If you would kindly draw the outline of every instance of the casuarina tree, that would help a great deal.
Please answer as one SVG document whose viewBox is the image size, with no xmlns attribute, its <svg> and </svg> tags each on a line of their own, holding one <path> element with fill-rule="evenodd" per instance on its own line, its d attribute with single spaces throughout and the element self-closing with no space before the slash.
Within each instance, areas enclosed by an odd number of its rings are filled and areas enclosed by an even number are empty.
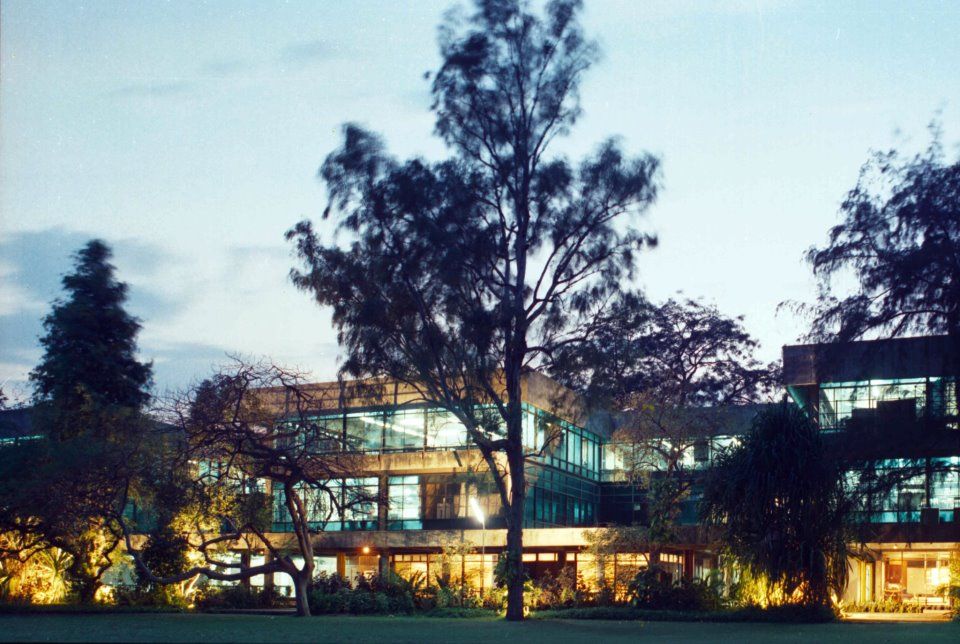
<svg viewBox="0 0 960 644">
<path fill-rule="evenodd" d="M 821 285 L 818 301 L 810 310 L 814 315 L 811 337 L 818 340 L 850 341 L 872 335 L 895 337 L 911 334 L 945 334 L 951 337 L 951 348 L 944 356 L 952 373 L 960 372 L 960 158 L 950 160 L 944 152 L 939 125 L 933 124 L 931 143 L 925 151 L 910 158 L 895 150 L 874 154 L 863 167 L 857 185 L 850 191 L 841 205 L 842 222 L 830 230 L 827 246 L 809 249 L 806 257 Z M 853 276 L 856 286 L 851 292 L 836 288 L 835 278 Z M 955 380 L 955 397 L 960 396 L 960 379 Z"/>
<path fill-rule="evenodd" d="M 320 170 L 330 201 L 324 216 L 335 219 L 341 238 L 322 238 L 307 221 L 288 232 L 304 265 L 291 273 L 296 285 L 333 310 L 333 320 L 346 353 L 343 375 L 387 377 L 416 387 L 425 403 L 446 408 L 458 417 L 492 473 L 503 504 L 508 542 L 499 572 L 508 589 L 508 619 L 522 619 L 522 534 L 525 498 L 524 462 L 540 445 L 523 445 L 521 391 L 525 370 L 537 367 L 562 347 L 596 330 L 601 311 L 633 277 L 636 253 L 656 240 L 638 228 L 638 218 L 656 198 L 658 161 L 649 155 L 630 157 L 613 138 L 578 163 L 552 151 L 552 143 L 570 132 L 581 112 L 578 92 L 583 75 L 598 56 L 595 44 L 585 37 L 578 20 L 581 3 L 575 0 L 552 0 L 538 16 L 525 1 L 478 0 L 472 15 L 451 14 L 440 29 L 441 66 L 432 77 L 434 128 L 451 153 L 445 160 L 397 160 L 388 155 L 378 137 L 355 125 L 345 125 L 343 145 L 327 157 Z"/>
</svg>

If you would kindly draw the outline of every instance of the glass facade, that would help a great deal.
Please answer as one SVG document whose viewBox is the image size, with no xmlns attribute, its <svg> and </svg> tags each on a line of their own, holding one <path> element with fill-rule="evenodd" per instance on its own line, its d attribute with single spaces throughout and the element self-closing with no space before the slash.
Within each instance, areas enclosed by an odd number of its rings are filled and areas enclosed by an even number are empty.
<svg viewBox="0 0 960 644">
<path fill-rule="evenodd" d="M 948 457 L 936 457 L 925 460 L 889 459 L 878 464 L 877 473 L 881 478 L 894 481 L 891 487 L 873 498 L 863 499 L 861 509 L 864 520 L 875 523 L 916 523 L 922 521 L 921 510 L 928 507 L 936 512 L 930 517 L 940 524 L 955 521 L 954 509 L 960 508 L 960 456 Z M 849 472 L 850 484 L 855 484 L 863 474 L 859 472 Z"/>
<path fill-rule="evenodd" d="M 370 453 L 408 451 L 457 449 L 470 447 L 472 443 L 468 436 L 466 428 L 453 412 L 439 408 L 408 407 L 399 409 L 378 410 L 321 416 L 311 419 L 313 429 L 325 438 L 314 442 L 319 451 L 334 451 L 342 448 L 348 451 Z M 602 459 L 600 438 L 595 434 L 528 404 L 522 405 L 523 421 L 523 444 L 541 463 L 583 476 L 594 478 L 598 476 Z M 492 424 L 498 422 L 492 408 L 481 407 L 477 411 L 478 416 Z"/>
<path fill-rule="evenodd" d="M 525 506 L 525 527 L 584 526 L 596 525 L 600 490 L 597 482 L 547 467 L 539 466 L 527 466 L 527 496 Z"/>
<path fill-rule="evenodd" d="M 955 380 L 944 378 L 933 377 L 929 378 L 877 379 L 853 382 L 822 383 L 819 387 L 819 422 L 822 429 L 842 429 L 850 422 L 860 419 L 869 420 L 882 413 L 906 414 L 913 418 L 928 415 L 932 417 L 957 416 L 957 406 Z"/>
<path fill-rule="evenodd" d="M 379 485 L 376 476 L 327 481 L 321 486 L 300 485 L 297 489 L 307 512 L 310 528 L 314 530 L 332 531 L 349 530 L 365 530 L 376 529 Z M 282 488 L 276 487 L 273 496 L 273 530 L 279 532 L 289 532 L 294 529 L 286 506 L 285 494 Z"/>
<path fill-rule="evenodd" d="M 388 478 L 388 529 L 395 530 L 422 529 L 423 528 L 420 487 L 420 476 L 396 476 Z"/>
<path fill-rule="evenodd" d="M 599 481 L 603 461 L 602 444 L 599 436 L 530 405 L 523 404 L 523 443 L 529 455 L 526 524 L 530 526 L 595 526 L 599 502 Z M 453 412 L 436 408 L 409 407 L 321 416 L 312 419 L 313 434 L 325 436 L 326 443 L 315 442 L 332 451 L 343 449 L 367 454 L 470 448 L 466 429 Z M 473 473 L 443 474 L 415 474 L 385 477 L 387 530 L 474 528 L 476 523 L 469 506 L 470 497 L 479 500 L 489 527 L 502 527 L 500 496 L 491 477 Z M 353 530 L 376 529 L 378 524 L 378 479 L 373 477 L 332 481 L 319 488 L 300 487 L 309 512 L 312 527 L 328 530 Z M 281 490 L 274 491 L 274 530 L 292 530 Z M 480 414 L 491 412 L 493 408 L 480 410 Z"/>
</svg>

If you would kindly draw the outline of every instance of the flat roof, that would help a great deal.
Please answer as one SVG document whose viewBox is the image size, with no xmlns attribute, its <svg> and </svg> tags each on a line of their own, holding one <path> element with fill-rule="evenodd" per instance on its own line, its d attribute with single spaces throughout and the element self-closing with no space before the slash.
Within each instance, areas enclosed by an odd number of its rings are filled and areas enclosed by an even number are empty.
<svg viewBox="0 0 960 644">
<path fill-rule="evenodd" d="M 874 379 L 933 377 L 957 375 L 960 370 L 956 364 L 957 348 L 949 336 L 939 335 L 831 343 L 788 345 L 783 347 L 783 370 L 784 384 L 788 386 L 812 385 L 825 382 L 847 382 Z"/>
</svg>

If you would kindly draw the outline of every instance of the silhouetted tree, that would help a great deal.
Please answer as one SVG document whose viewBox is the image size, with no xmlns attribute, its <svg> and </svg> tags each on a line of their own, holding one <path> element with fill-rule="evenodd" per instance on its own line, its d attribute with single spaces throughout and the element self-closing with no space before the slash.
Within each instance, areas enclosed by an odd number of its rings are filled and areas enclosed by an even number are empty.
<svg viewBox="0 0 960 644">
<path fill-rule="evenodd" d="M 121 537 L 114 517 L 123 507 L 124 493 L 135 474 L 149 425 L 141 411 L 149 400 L 151 365 L 140 363 L 135 356 L 139 323 L 124 310 L 127 286 L 116 280 L 108 246 L 94 239 L 76 254 L 74 271 L 62 278 L 67 297 L 54 303 L 52 312 L 45 318 L 44 356 L 30 376 L 35 388 L 32 427 L 42 438 L 4 449 L 0 462 L 0 527 L 22 536 L 10 542 L 34 548 L 59 548 L 71 556 L 67 574 L 81 601 L 92 601 Z"/>
<path fill-rule="evenodd" d="M 753 356 L 758 344 L 742 326 L 742 318 L 727 318 L 717 308 L 693 300 L 679 301 L 671 299 L 657 306 L 634 294 L 626 295 L 603 313 L 610 319 L 593 338 L 567 346 L 551 365 L 551 373 L 559 380 L 584 393 L 595 407 L 617 409 L 613 434 L 614 448 L 629 481 L 642 487 L 646 508 L 641 525 L 626 531 L 632 541 L 645 538 L 645 551 L 651 552 L 651 565 L 657 564 L 662 547 L 676 541 L 682 502 L 687 498 L 698 479 L 698 451 L 708 456 L 713 437 L 741 433 L 744 414 L 730 408 L 769 400 L 778 385 L 779 376 L 777 364 L 762 364 Z"/>
<path fill-rule="evenodd" d="M 660 305 L 652 304 L 636 294 L 626 294 L 602 313 L 605 318 L 593 335 L 582 342 L 571 343 L 558 352 L 550 366 L 551 374 L 565 384 L 581 392 L 598 406 L 632 407 L 631 401 L 640 394 L 674 407 L 708 407 L 755 403 L 767 396 L 779 382 L 777 363 L 762 364 L 754 356 L 758 344 L 743 327 L 743 319 L 726 317 L 715 307 L 694 300 L 678 301 L 670 299 Z"/>
<path fill-rule="evenodd" d="M 387 376 L 418 388 L 424 401 L 450 410 L 461 420 L 493 472 L 505 511 L 507 548 L 501 569 L 508 589 L 508 619 L 522 619 L 522 530 L 525 490 L 521 416 L 521 379 L 525 369 L 534 367 L 560 347 L 592 330 L 604 306 L 633 274 L 635 253 L 654 239 L 636 230 L 637 217 L 655 200 L 658 163 L 652 156 L 626 157 L 615 140 L 604 142 L 594 154 L 576 165 L 548 151 L 553 140 L 568 133 L 580 114 L 579 81 L 596 57 L 596 46 L 585 38 L 578 22 L 579 0 L 551 0 L 542 18 L 531 13 L 527 3 L 516 0 L 478 0 L 473 16 L 452 15 L 439 32 L 442 62 L 432 85 L 437 132 L 453 156 L 435 164 L 418 158 L 401 163 L 386 155 L 379 138 L 353 125 L 345 126 L 343 146 L 326 158 L 320 172 L 331 200 L 327 211 L 351 240 L 344 246 L 320 239 L 308 221 L 289 231 L 306 269 L 291 272 L 296 285 L 333 310 L 333 320 L 348 355 L 341 372 L 351 376 Z M 494 456 L 504 453 L 506 470 Z"/>
<path fill-rule="evenodd" d="M 825 447 L 817 426 L 798 408 L 786 402 L 758 415 L 739 446 L 719 456 L 709 472 L 701 508 L 706 520 L 716 526 L 725 549 L 753 574 L 764 578 L 782 594 L 783 602 L 829 606 L 832 592 L 840 594 L 846 584 L 848 556 L 852 539 L 848 529 L 853 498 L 845 488 L 843 465 Z"/>
<path fill-rule="evenodd" d="M 826 247 L 809 249 L 806 257 L 820 283 L 818 303 L 809 309 L 814 315 L 811 337 L 818 340 L 854 341 L 870 334 L 895 337 L 912 333 L 945 334 L 952 338 L 952 350 L 948 356 L 954 373 L 960 372 L 960 159 L 948 161 L 943 149 L 939 125 L 931 125 L 932 140 L 926 151 L 908 159 L 895 150 L 874 154 L 861 169 L 859 180 L 841 205 L 842 223 L 831 229 Z M 852 275 L 858 286 L 852 294 L 837 295 L 832 278 Z M 960 379 L 956 380 L 957 393 L 960 398 Z"/>
<path fill-rule="evenodd" d="M 56 301 L 51 312 L 44 320 L 45 335 L 39 340 L 45 354 L 30 376 L 34 386 L 34 403 L 48 410 L 43 423 L 53 439 L 64 438 L 87 432 L 96 433 L 109 432 L 113 428 L 80 422 L 80 411 L 113 408 L 140 410 L 150 401 L 151 365 L 142 363 L 136 359 L 136 337 L 141 324 L 124 309 L 127 293 L 127 284 L 117 281 L 109 247 L 101 240 L 91 240 L 75 255 L 75 271 L 63 277 L 62 283 L 67 295 L 65 299 Z"/>
<path fill-rule="evenodd" d="M 202 575 L 214 580 L 239 581 L 263 574 L 284 573 L 293 579 L 298 616 L 310 615 L 307 593 L 314 573 L 313 534 L 322 531 L 331 518 L 350 510 L 372 512 L 375 521 L 377 497 L 362 490 L 347 489 L 341 497 L 342 480 L 359 475 L 362 457 L 333 448 L 342 441 L 339 422 L 329 426 L 312 420 L 321 409 L 335 407 L 338 400 L 327 400 L 305 385 L 301 376 L 274 365 L 238 363 L 231 369 L 222 371 L 173 402 L 168 419 L 178 429 L 183 441 L 179 450 L 170 449 L 163 470 L 176 471 L 179 475 L 151 488 L 162 493 L 146 500 L 170 514 L 145 548 L 137 550 L 130 535 L 138 526 L 128 520 L 123 522 L 128 550 L 135 560 L 142 583 L 161 585 L 178 583 Z M 227 545 L 244 542 L 249 550 L 262 550 L 269 554 L 268 562 L 248 567 L 225 556 Z M 275 501 L 279 512 L 291 523 L 294 540 L 292 549 L 285 538 L 271 537 Z M 150 561 L 157 544 L 175 546 L 171 557 Z M 202 559 L 200 564 L 188 566 L 182 564 L 192 554 Z M 180 561 L 175 549 L 182 548 L 187 555 Z M 300 566 L 291 558 L 291 551 L 301 556 Z"/>
<path fill-rule="evenodd" d="M 811 248 L 805 256 L 820 284 L 817 304 L 799 308 L 813 315 L 810 339 L 842 343 L 874 336 L 895 337 L 913 334 L 946 334 L 949 340 L 943 355 L 945 373 L 960 374 L 960 158 L 949 160 L 942 146 L 939 124 L 931 124 L 932 140 L 925 151 L 909 158 L 895 150 L 874 153 L 862 168 L 856 185 L 847 195 L 840 208 L 843 221 L 831 229 L 826 246 Z M 952 469 L 941 459 L 921 458 L 901 459 L 902 468 L 884 468 L 882 462 L 864 457 L 855 462 L 853 455 L 863 452 L 863 446 L 851 449 L 851 466 L 860 472 L 865 499 L 884 498 L 903 481 L 918 475 L 929 479 L 935 474 Z M 874 458 L 892 447 L 901 456 L 906 435 L 913 448 L 940 443 L 952 433 L 931 431 L 931 427 L 915 432 L 905 425 L 895 433 L 880 433 L 870 438 Z M 960 378 L 953 377 L 953 400 L 960 400 Z M 843 290 L 852 276 L 856 285 L 850 292 Z M 940 422 L 956 421 L 955 409 L 952 418 L 936 419 Z M 842 346 L 835 355 L 843 355 Z"/>
</svg>

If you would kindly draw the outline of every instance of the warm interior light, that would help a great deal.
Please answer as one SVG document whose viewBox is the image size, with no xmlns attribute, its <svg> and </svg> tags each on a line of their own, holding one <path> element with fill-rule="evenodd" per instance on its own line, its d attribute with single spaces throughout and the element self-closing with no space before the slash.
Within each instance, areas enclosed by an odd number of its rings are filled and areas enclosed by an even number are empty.
<svg viewBox="0 0 960 644">
<path fill-rule="evenodd" d="M 370 553 L 370 547 L 368 546 L 364 546 L 362 549 L 362 553 L 365 554 L 365 555 Z"/>
</svg>

